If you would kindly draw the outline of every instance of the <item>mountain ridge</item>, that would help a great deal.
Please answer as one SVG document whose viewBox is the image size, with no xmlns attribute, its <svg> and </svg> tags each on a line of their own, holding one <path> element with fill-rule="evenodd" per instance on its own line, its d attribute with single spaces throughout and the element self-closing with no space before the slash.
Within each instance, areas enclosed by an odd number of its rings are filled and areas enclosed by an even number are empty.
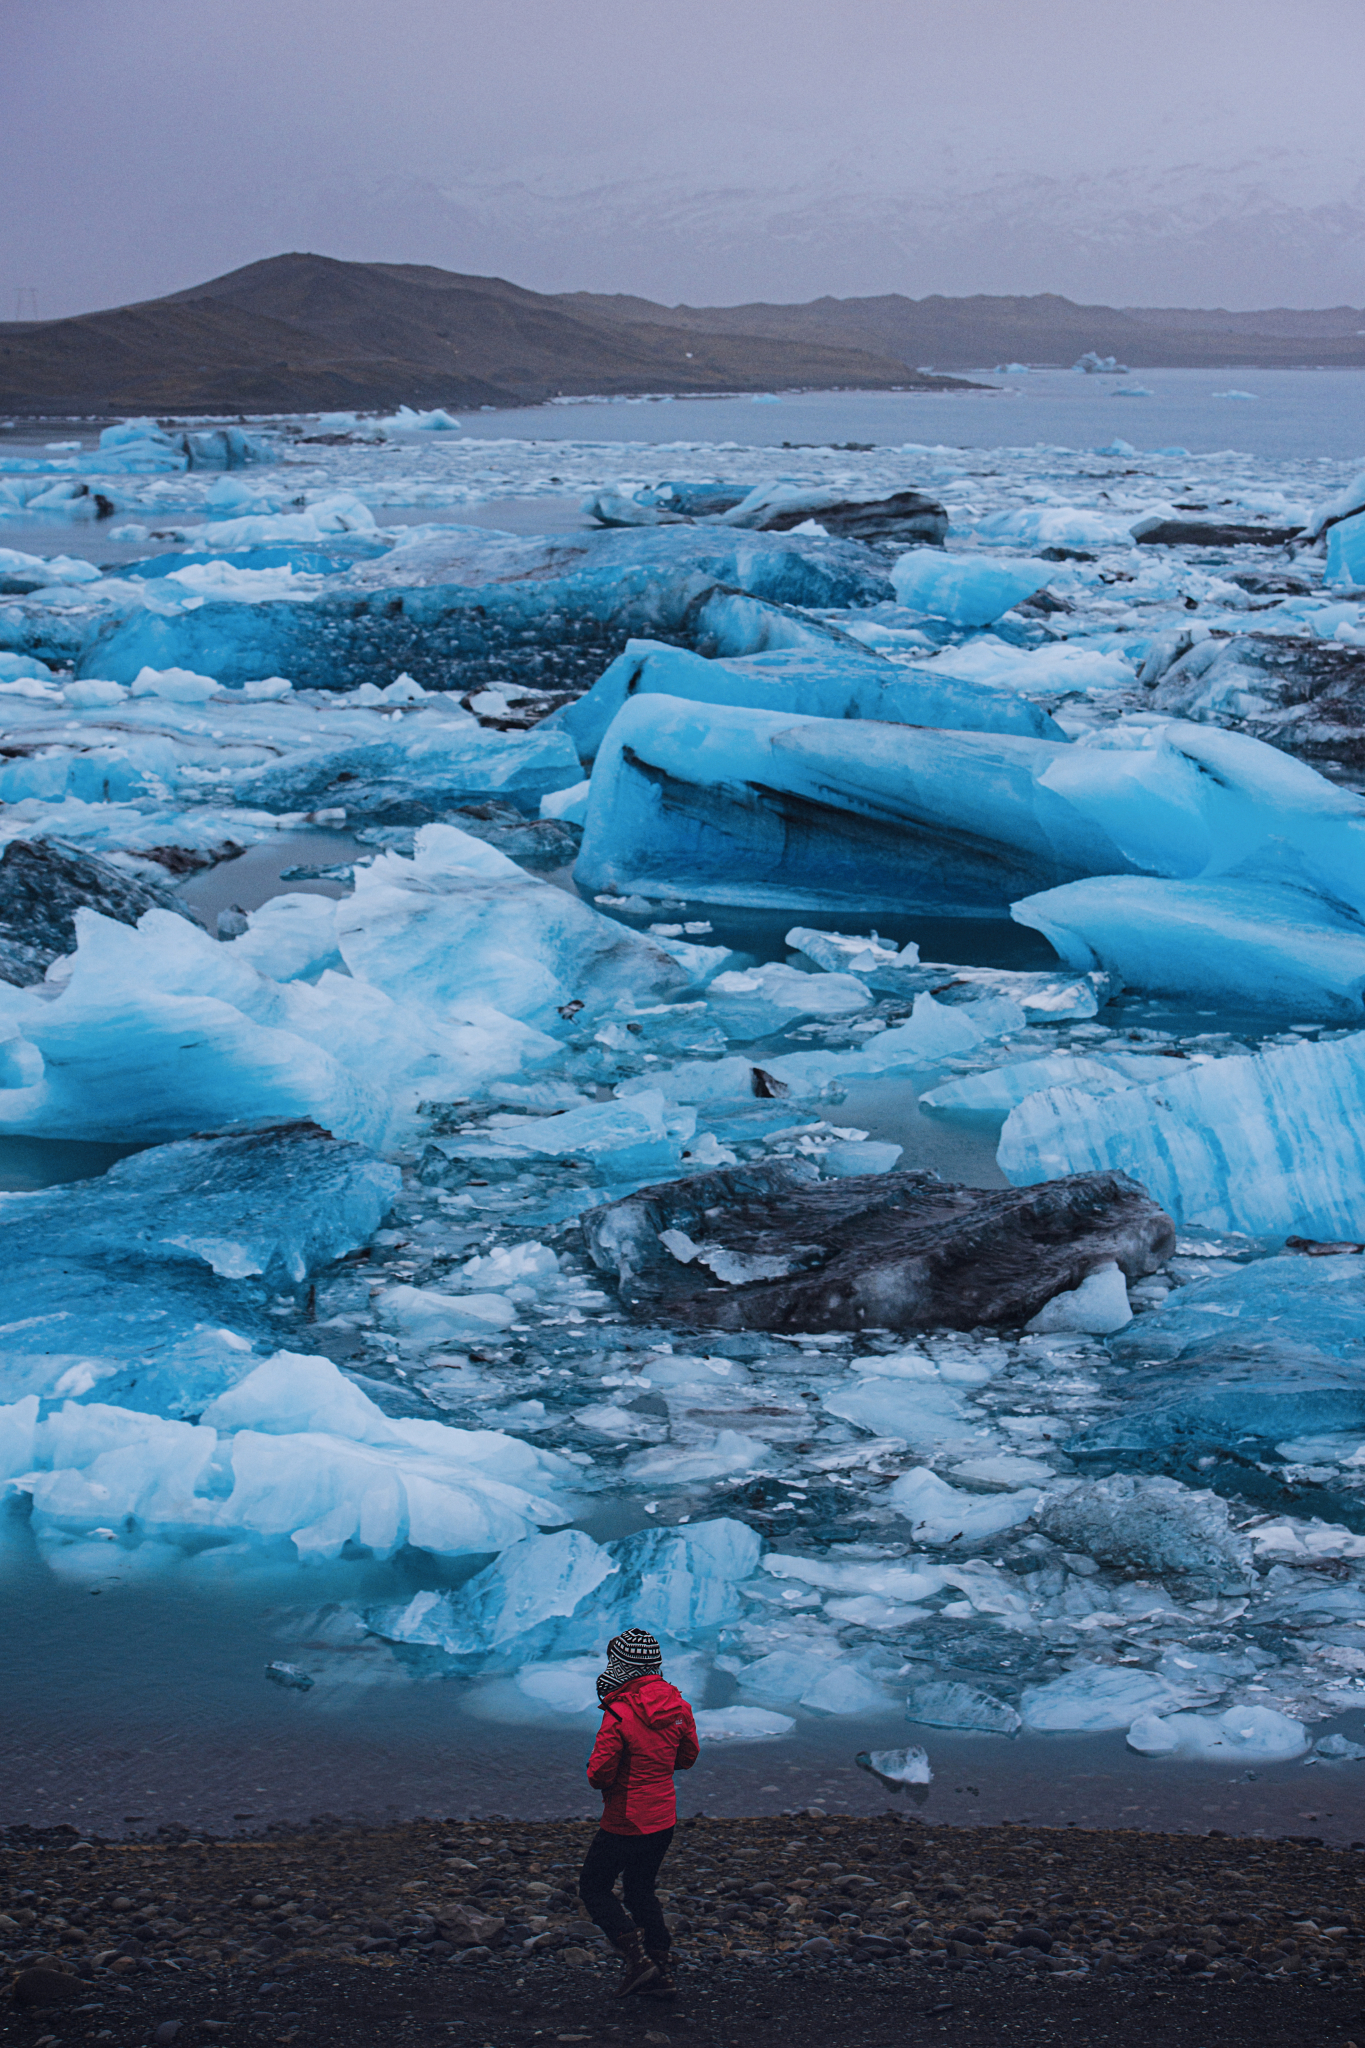
<svg viewBox="0 0 1365 2048">
<path fill-rule="evenodd" d="M 130 412 L 362 410 L 399 404 L 511 407 L 563 396 L 760 391 L 773 387 L 941 388 L 945 380 L 917 378 L 897 361 L 865 349 L 792 337 L 710 335 L 657 320 L 606 319 L 498 278 L 472 277 L 427 266 L 355 263 L 297 252 L 265 259 L 166 297 L 55 321 L 0 324 L 0 409 L 16 415 Z"/>
<path fill-rule="evenodd" d="M 755 392 L 776 388 L 961 389 L 956 372 L 996 363 L 1069 364 L 1090 350 L 1141 369 L 1168 367 L 1365 367 L 1365 310 L 1344 306 L 1304 312 L 1282 307 L 1257 312 L 1083 305 L 1057 294 L 906 297 L 902 294 L 698 307 L 618 294 L 539 293 L 506 280 L 415 264 L 361 263 L 296 251 L 263 259 L 162 298 L 47 322 L 0 323 L 0 411 L 20 415 L 367 410 L 406 404 L 496 408 L 539 403 L 554 397 Z"/>
</svg>

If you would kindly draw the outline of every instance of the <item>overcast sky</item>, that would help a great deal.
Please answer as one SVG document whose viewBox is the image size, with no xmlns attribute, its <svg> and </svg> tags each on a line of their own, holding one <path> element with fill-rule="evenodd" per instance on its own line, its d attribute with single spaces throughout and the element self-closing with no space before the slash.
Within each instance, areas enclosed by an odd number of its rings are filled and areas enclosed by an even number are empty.
<svg viewBox="0 0 1365 2048">
<path fill-rule="evenodd" d="M 154 296 L 286 248 L 504 274 L 534 288 L 628 291 L 699 304 L 865 292 L 1060 292 L 1127 303 L 1365 303 L 1365 168 L 1360 151 L 1365 8 L 1361 0 L 1142 0 L 503 0 L 0 0 L 0 190 L 0 317 L 55 315 Z"/>
</svg>

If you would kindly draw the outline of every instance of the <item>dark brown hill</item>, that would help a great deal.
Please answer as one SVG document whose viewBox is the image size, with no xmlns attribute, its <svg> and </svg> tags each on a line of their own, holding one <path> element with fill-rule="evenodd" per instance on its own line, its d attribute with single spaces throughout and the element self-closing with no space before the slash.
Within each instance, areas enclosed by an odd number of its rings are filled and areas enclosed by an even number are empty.
<svg viewBox="0 0 1365 2048">
<path fill-rule="evenodd" d="M 646 320 L 602 314 L 495 279 L 463 276 L 428 267 L 350 263 L 304 253 L 273 257 L 167 298 L 51 322 L 0 324 L 0 411 L 22 415 L 285 411 L 418 405 L 506 406 L 568 395 L 751 391 L 771 388 L 924 386 L 897 360 L 848 343 L 672 328 L 657 307 Z"/>
<path fill-rule="evenodd" d="M 911 299 L 899 294 L 847 299 L 824 298 L 800 305 L 756 304 L 725 308 L 663 307 L 637 297 L 566 294 L 558 302 L 586 317 L 618 321 L 632 329 L 653 318 L 672 327 L 735 336 L 770 337 L 865 349 L 907 364 L 968 369 L 1008 362 L 1069 365 L 1089 350 L 1135 367 L 1365 367 L 1365 311 L 1347 306 L 1314 312 L 1280 308 L 1248 313 L 1184 309 L 1125 309 L 1077 304 L 1057 295 Z"/>
</svg>

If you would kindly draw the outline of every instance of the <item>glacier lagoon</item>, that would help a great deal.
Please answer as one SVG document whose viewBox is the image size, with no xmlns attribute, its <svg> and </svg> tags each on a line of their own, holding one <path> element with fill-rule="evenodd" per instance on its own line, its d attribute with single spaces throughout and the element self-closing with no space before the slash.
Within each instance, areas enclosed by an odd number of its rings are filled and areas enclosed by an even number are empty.
<svg viewBox="0 0 1365 2048">
<path fill-rule="evenodd" d="M 411 419 L 254 422 L 237 448 L 187 450 L 137 424 L 57 454 L 20 429 L 0 456 L 0 696 L 4 696 L 0 1172 L 10 1245 L 0 1378 L 7 1595 L 31 1649 L 11 1722 L 7 1801 L 17 1817 L 117 1827 L 347 1811 L 587 1811 L 578 1785 L 598 1643 L 627 1611 L 659 1630 L 712 1735 L 688 1798 L 712 1811 L 884 1801 L 854 1753 L 924 1744 L 926 1813 L 1358 1832 L 1360 1796 L 1331 1736 L 1360 1737 L 1365 1691 L 1365 1157 L 1361 1156 L 1365 593 L 1350 583 L 1365 421 L 1349 374 L 1266 376 L 1258 412 L 1197 373 L 1152 373 L 1140 403 L 1054 372 L 951 401 L 875 395 L 548 408 L 435 432 Z M 770 1251 L 741 1224 L 751 1185 L 837 1191 L 929 1173 L 978 1200 L 1119 1172 L 1172 1228 L 1088 1248 L 1048 1301 L 919 1325 L 795 1328 L 758 1302 L 727 1328 L 638 1302 L 578 1219 L 706 1173 L 723 1197 L 710 1233 L 665 1231 L 667 1273 L 739 1300 L 835 1256 L 818 1243 Z M 897 491 L 944 507 L 946 549 L 832 530 Z M 1171 546 L 1133 531 L 1162 518 L 1210 529 Z M 267 1662 L 299 1665 L 307 1690 L 269 1684 Z"/>
</svg>

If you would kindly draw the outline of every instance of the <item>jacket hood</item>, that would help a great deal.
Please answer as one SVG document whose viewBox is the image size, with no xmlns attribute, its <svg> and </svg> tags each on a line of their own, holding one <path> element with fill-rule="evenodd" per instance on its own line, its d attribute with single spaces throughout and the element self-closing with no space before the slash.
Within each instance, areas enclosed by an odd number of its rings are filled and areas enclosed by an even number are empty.
<svg viewBox="0 0 1365 2048">
<path fill-rule="evenodd" d="M 607 1707 L 628 1702 L 639 1717 L 651 1726 L 660 1726 L 671 1720 L 686 1703 L 679 1690 L 658 1674 L 645 1674 L 630 1680 L 608 1698 Z"/>
</svg>

